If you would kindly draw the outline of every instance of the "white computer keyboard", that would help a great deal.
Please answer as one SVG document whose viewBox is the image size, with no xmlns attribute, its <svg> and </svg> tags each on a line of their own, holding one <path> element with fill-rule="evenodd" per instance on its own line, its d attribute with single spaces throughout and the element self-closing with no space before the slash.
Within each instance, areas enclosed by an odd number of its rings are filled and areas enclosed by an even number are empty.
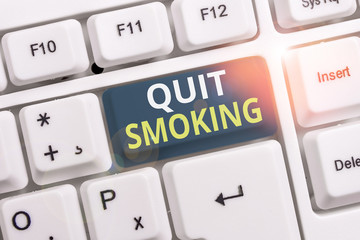
<svg viewBox="0 0 360 240">
<path fill-rule="evenodd" d="M 0 0 L 0 196 L 0 240 L 108 240 L 129 239 L 286 240 L 295 239 L 318 240 L 360 240 L 360 148 L 357 140 L 360 133 L 360 9 L 358 0 L 166 0 L 162 1 L 128 0 L 101 1 L 97 0 L 60 1 L 34 0 Z"/>
</svg>

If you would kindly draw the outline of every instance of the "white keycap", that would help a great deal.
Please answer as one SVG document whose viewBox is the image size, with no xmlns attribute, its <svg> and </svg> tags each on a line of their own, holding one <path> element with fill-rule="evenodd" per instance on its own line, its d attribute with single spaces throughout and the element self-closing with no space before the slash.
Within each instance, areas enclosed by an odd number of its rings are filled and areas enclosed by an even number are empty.
<svg viewBox="0 0 360 240">
<path fill-rule="evenodd" d="M 157 171 L 152 168 L 145 168 L 143 169 L 134 171 L 99 179 L 95 179 L 84 183 L 81 187 L 81 192 L 90 233 L 91 239 L 96 240 L 111 240 L 126 239 L 141 240 L 145 239 L 152 240 L 171 240 L 171 233 L 164 201 L 159 177 Z"/>
<path fill-rule="evenodd" d="M 274 0 L 275 8 L 278 22 L 281 27 L 286 28 L 290 28 L 308 24 L 317 23 L 329 20 L 332 20 L 352 15 L 355 11 L 357 7 L 356 0 L 295 0 Z"/>
<path fill-rule="evenodd" d="M 360 39 L 356 37 L 351 37 L 343 39 L 314 45 L 293 50 L 288 53 L 285 58 L 285 62 L 297 119 L 300 125 L 304 127 L 309 127 L 353 117 L 360 115 L 360 96 L 358 92 L 360 88 Z"/>
<path fill-rule="evenodd" d="M 92 16 L 88 21 L 88 28 L 95 61 L 100 67 L 106 67 L 155 57 L 168 54 L 172 51 L 173 47 L 172 37 L 165 6 L 160 1 L 148 4 L 134 7 L 106 13 Z"/>
<path fill-rule="evenodd" d="M 360 134 L 360 122 L 318 130 L 307 133 L 304 137 L 304 148 L 313 186 L 316 203 L 321 209 L 328 209 L 354 203 L 360 202 L 360 152 L 358 139 Z"/>
<path fill-rule="evenodd" d="M 81 26 L 79 22 L 74 19 L 65 21 L 27 29 L 6 34 L 2 40 L 3 48 L 11 82 L 18 86 L 52 79 L 85 71 L 88 68 L 89 62 Z"/>
<path fill-rule="evenodd" d="M 98 99 L 94 94 L 85 94 L 81 95 L 34 105 L 23 108 L 20 112 L 20 119 L 32 174 L 34 181 L 38 184 L 46 184 L 68 179 L 101 172 L 108 170 L 111 166 L 111 159 Z"/>
<path fill-rule="evenodd" d="M 39 239 L 44 240 L 87 240 L 86 236 L 78 200 L 76 191 L 74 187 L 70 185 L 63 185 L 63 186 L 47 189 L 1 200 L 0 205 L 0 224 L 5 240 L 35 240 Z"/>
<path fill-rule="evenodd" d="M 15 119 L 12 113 L 5 111 L 0 112 L 0 193 L 2 193 L 21 189 L 25 187 L 28 183 L 28 179 L 26 171 L 21 147 L 17 129 Z"/>
<path fill-rule="evenodd" d="M 113 0 L 109 1 L 89 0 L 75 0 L 77 1 L 69 0 L 54 1 L 44 0 L 34 0 L 30 1 L 26 0 L 0 0 L 0 31 L 9 30 L 13 28 L 17 28 L 32 24 L 35 24 L 52 20 L 69 17 L 83 15 L 87 13 L 104 10 L 129 4 L 133 4 L 137 2 L 142 2 L 145 0 Z"/>
<path fill-rule="evenodd" d="M 0 55 L 0 92 L 6 89 L 7 85 L 7 80 L 3 64 L 1 54 Z"/>
<path fill-rule="evenodd" d="M 273 140 L 192 158 L 168 163 L 163 168 L 164 181 L 177 236 L 181 239 L 205 239 L 209 240 L 230 239 L 258 239 L 272 239 L 281 240 L 300 239 L 298 228 L 280 144 Z"/>
<path fill-rule="evenodd" d="M 257 32 L 257 26 L 254 14 L 253 6 L 251 0 L 225 0 L 221 1 L 215 0 L 199 0 L 195 1 L 191 0 L 175 0 L 172 4 L 171 8 L 173 16 L 177 39 L 180 48 L 184 51 L 190 51 L 194 50 L 245 39 L 251 38 L 255 36 Z"/>
</svg>

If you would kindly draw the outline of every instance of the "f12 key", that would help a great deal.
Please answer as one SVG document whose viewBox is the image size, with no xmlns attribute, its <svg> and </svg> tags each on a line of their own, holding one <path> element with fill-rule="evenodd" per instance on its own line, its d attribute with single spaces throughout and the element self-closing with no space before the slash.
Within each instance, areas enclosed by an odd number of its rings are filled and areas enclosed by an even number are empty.
<svg viewBox="0 0 360 240">
<path fill-rule="evenodd" d="M 257 32 L 257 27 L 252 2 L 251 0 L 243 0 L 239 1 L 233 0 L 224 0 L 220 1 L 214 0 L 199 0 L 195 1 L 191 0 L 175 0 L 173 3 L 171 8 L 174 19 L 174 23 L 179 47 L 184 51 L 190 51 L 213 46 L 251 38 L 255 36 Z"/>
</svg>

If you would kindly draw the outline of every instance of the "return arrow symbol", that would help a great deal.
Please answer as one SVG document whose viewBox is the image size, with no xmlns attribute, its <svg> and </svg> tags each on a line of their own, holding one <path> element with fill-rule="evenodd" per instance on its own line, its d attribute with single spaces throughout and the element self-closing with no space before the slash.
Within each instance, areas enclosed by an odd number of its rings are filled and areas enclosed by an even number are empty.
<svg viewBox="0 0 360 240">
<path fill-rule="evenodd" d="M 220 193 L 218 197 L 217 197 L 215 201 L 223 205 L 224 207 L 225 205 L 225 200 L 232 199 L 232 198 L 236 198 L 244 196 L 243 189 L 242 190 L 242 185 L 239 185 L 238 190 L 239 190 L 239 194 L 237 195 L 235 195 L 227 197 L 224 198 L 223 195 L 223 193 Z"/>
</svg>

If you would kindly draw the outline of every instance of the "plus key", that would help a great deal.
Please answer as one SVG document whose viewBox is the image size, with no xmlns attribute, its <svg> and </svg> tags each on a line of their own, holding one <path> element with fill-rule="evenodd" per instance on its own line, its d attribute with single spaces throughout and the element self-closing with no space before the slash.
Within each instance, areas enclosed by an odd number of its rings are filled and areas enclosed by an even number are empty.
<svg viewBox="0 0 360 240">
<path fill-rule="evenodd" d="M 52 162 L 53 161 L 55 160 L 55 154 L 59 153 L 58 152 L 58 150 L 53 150 L 51 145 L 48 146 L 49 151 L 46 153 L 44 153 L 44 156 L 50 156 Z"/>
<path fill-rule="evenodd" d="M 35 182 L 39 185 L 47 184 L 74 178 L 102 172 L 108 170 L 111 165 L 111 159 L 98 99 L 95 94 L 84 94 L 78 96 L 47 102 L 25 107 L 20 111 L 20 118 L 32 175 Z M 51 237 L 57 239 L 56 235 Z"/>
</svg>

